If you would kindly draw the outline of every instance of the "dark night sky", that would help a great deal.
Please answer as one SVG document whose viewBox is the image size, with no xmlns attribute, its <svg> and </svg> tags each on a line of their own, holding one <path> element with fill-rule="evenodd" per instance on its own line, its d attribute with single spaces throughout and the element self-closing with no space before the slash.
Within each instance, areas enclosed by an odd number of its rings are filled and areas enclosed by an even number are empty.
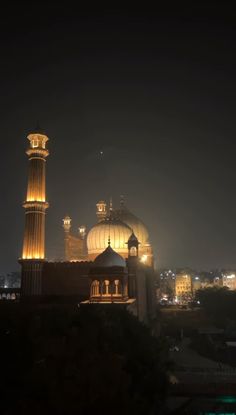
<svg viewBox="0 0 236 415">
<path fill-rule="evenodd" d="M 62 217 L 67 213 L 73 218 L 74 232 L 82 222 L 89 227 L 95 222 L 95 205 L 98 200 L 112 196 L 117 205 L 120 194 L 124 194 L 129 208 L 144 220 L 149 229 L 158 266 L 190 266 L 198 269 L 236 266 L 236 197 L 235 186 L 236 176 L 235 153 L 236 148 L 235 107 L 236 90 L 235 77 L 235 15 L 226 2 L 191 5 L 187 8 L 180 5 L 178 10 L 140 11 L 108 10 L 78 11 L 68 2 L 63 6 L 23 3 L 9 2 L 8 8 L 1 10 L 0 24 L 1 46 L 1 196 L 0 244 L 1 252 L 0 273 L 17 269 L 17 259 L 21 253 L 24 224 L 24 212 L 21 204 L 25 196 L 27 179 L 26 134 L 35 127 L 37 118 L 50 138 L 49 147 L 51 153 L 47 163 L 47 193 L 50 206 L 47 216 L 47 256 L 50 260 L 60 251 L 63 239 Z M 104 157 L 98 155 L 102 148 Z"/>
</svg>

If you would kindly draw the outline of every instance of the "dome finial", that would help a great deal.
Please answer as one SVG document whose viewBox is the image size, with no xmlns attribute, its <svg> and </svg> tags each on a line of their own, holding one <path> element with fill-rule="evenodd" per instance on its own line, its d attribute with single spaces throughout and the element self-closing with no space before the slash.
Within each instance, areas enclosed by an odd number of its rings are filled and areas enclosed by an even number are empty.
<svg viewBox="0 0 236 415">
<path fill-rule="evenodd" d="M 109 206 L 110 213 L 113 209 L 113 207 L 112 196 L 110 196 L 110 208 Z"/>
<path fill-rule="evenodd" d="M 67 215 L 63 218 L 62 222 L 63 220 L 63 227 L 65 231 L 65 232 L 69 232 L 71 227 L 71 217 L 70 219 L 69 215 Z"/>
<path fill-rule="evenodd" d="M 108 240 L 108 246 L 110 247 L 111 242 L 110 235 L 110 224 L 109 222 L 109 227 Z"/>
<path fill-rule="evenodd" d="M 104 251 L 95 258 L 94 262 L 94 266 L 97 267 L 121 267 L 125 268 L 126 264 L 124 258 L 115 251 L 110 247 L 108 246 Z"/>
<path fill-rule="evenodd" d="M 122 209 L 125 205 L 125 199 L 124 195 L 120 195 L 120 208 Z"/>
<path fill-rule="evenodd" d="M 36 126 L 33 131 L 34 133 L 43 134 L 44 134 L 44 133 L 43 129 L 42 129 L 38 119 L 36 121 Z"/>
</svg>

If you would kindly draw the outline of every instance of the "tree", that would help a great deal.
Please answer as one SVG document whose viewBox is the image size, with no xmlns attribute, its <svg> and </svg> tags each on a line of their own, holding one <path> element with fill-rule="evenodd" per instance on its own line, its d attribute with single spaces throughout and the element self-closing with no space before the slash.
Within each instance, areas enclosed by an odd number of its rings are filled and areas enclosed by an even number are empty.
<svg viewBox="0 0 236 415">
<path fill-rule="evenodd" d="M 204 289 L 201 289 L 196 292 L 196 296 L 197 300 L 199 300 L 201 305 L 209 314 L 218 318 L 231 318 L 236 319 L 236 291 L 231 291 L 226 287 L 221 287 L 215 286 L 217 287 L 208 287 Z"/>
<path fill-rule="evenodd" d="M 9 414 L 33 413 L 38 414 L 88 414 L 92 413 L 115 414 L 152 414 L 163 409 L 168 386 L 167 375 L 167 351 L 164 340 L 152 337 L 148 328 L 141 323 L 123 307 L 112 304 L 113 305 L 94 305 L 82 306 L 79 310 L 69 307 L 20 308 L 4 322 L 4 341 L 1 346 L 4 359 L 1 370 L 6 379 L 1 403 L 2 409 L 7 408 Z M 15 396 L 15 401 L 10 398 Z M 0 318 L 0 323 L 4 321 Z"/>
</svg>

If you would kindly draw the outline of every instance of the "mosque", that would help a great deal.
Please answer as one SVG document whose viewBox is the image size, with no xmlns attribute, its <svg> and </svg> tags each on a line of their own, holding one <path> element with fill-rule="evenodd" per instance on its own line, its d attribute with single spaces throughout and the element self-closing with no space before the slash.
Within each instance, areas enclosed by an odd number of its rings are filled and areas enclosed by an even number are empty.
<svg viewBox="0 0 236 415">
<path fill-rule="evenodd" d="M 99 201 L 96 205 L 97 223 L 86 233 L 86 226 L 80 226 L 77 236 L 71 233 L 71 219 L 68 215 L 63 219 L 64 237 L 64 257 L 62 261 L 52 262 L 46 260 L 45 251 L 45 219 L 46 211 L 49 205 L 46 199 L 46 159 L 49 154 L 47 147 L 48 138 L 46 134 L 40 130 L 36 130 L 28 135 L 29 145 L 26 152 L 29 162 L 28 182 L 26 199 L 23 205 L 25 212 L 25 226 L 22 256 L 19 261 L 22 267 L 21 300 L 26 301 L 48 301 L 52 302 L 67 301 L 85 304 L 101 303 L 99 304 L 116 303 L 125 306 L 141 320 L 147 322 L 154 316 L 155 310 L 153 253 L 147 229 L 143 222 L 127 208 L 123 197 L 121 197 L 119 209 L 114 209 L 110 200 L 109 207 L 105 201 Z"/>
<path fill-rule="evenodd" d="M 120 205 L 120 209 L 113 209 L 112 202 L 110 199 L 110 205 L 108 210 L 106 201 L 99 201 L 96 205 L 97 222 L 89 231 L 86 238 L 86 226 L 79 226 L 79 235 L 75 236 L 70 234 L 71 226 L 71 218 L 67 215 L 63 220 L 63 226 L 65 234 L 64 238 L 65 246 L 65 261 L 74 261 L 89 260 L 94 261 L 96 257 L 107 248 L 108 239 L 111 247 L 126 260 L 128 251 L 127 242 L 133 232 L 139 243 L 139 247 L 138 251 L 140 260 L 148 266 L 153 266 L 153 257 L 151 244 L 149 242 L 149 237 L 147 229 L 141 220 L 128 210 L 125 204 L 123 196 L 121 196 Z M 131 255 L 134 257 L 137 253 L 134 246 Z"/>
</svg>

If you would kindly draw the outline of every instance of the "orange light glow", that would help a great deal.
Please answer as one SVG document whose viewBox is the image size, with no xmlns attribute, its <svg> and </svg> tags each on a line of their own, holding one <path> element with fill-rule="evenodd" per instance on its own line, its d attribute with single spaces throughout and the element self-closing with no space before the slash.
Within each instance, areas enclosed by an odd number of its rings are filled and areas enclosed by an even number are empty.
<svg viewBox="0 0 236 415">
<path fill-rule="evenodd" d="M 45 184 L 46 180 L 45 161 L 49 153 L 45 146 L 48 139 L 46 135 L 39 133 L 33 133 L 28 135 L 28 138 L 30 142 L 30 146 L 26 152 L 29 158 L 29 170 L 27 192 L 26 200 L 23 204 L 23 206 L 26 210 L 26 218 L 24 239 L 22 259 L 29 260 L 43 260 L 45 257 L 45 212 L 48 207 L 48 203 L 46 201 L 46 186 Z"/>
</svg>

